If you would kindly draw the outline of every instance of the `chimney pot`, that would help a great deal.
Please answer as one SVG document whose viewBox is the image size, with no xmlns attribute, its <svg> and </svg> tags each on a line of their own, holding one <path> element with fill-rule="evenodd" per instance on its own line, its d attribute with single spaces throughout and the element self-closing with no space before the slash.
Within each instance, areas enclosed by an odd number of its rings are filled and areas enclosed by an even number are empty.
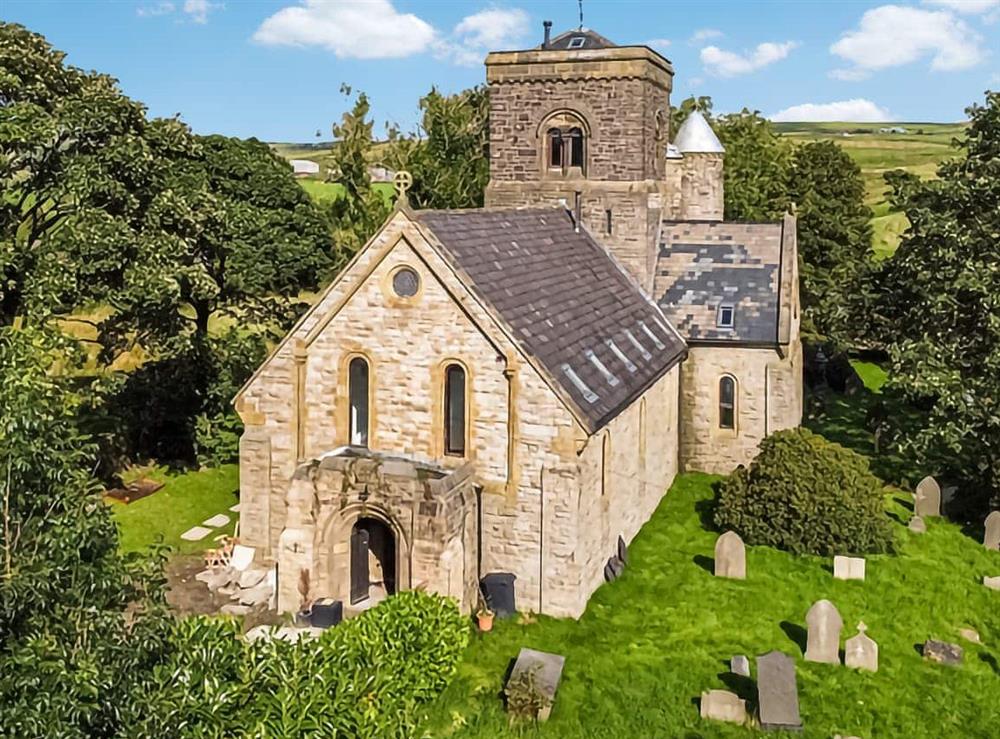
<svg viewBox="0 0 1000 739">
<path fill-rule="evenodd" d="M 548 49 L 550 45 L 550 38 L 552 25 L 552 21 L 548 20 L 544 21 L 543 20 L 544 36 L 542 48 L 544 49 Z"/>
</svg>

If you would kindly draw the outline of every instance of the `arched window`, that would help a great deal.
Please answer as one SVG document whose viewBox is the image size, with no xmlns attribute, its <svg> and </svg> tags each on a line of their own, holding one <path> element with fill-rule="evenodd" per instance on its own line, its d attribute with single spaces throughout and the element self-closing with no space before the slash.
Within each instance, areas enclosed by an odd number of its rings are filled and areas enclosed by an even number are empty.
<svg viewBox="0 0 1000 739">
<path fill-rule="evenodd" d="M 464 369 L 459 365 L 450 363 L 445 370 L 444 405 L 444 445 L 445 453 L 449 455 L 464 456 L 466 449 L 466 377 Z"/>
<path fill-rule="evenodd" d="M 574 174 L 584 174 L 586 167 L 586 128 L 579 117 L 569 112 L 555 114 L 545 122 L 546 158 L 546 166 L 549 171 L 565 175 L 572 170 Z"/>
<path fill-rule="evenodd" d="M 369 364 L 363 357 L 354 357 L 349 365 L 349 444 L 363 446 L 368 446 L 369 424 Z"/>
<path fill-rule="evenodd" d="M 735 429 L 736 411 L 736 382 L 734 378 L 730 376 L 724 376 L 720 378 L 719 387 L 719 427 L 725 429 Z"/>
</svg>

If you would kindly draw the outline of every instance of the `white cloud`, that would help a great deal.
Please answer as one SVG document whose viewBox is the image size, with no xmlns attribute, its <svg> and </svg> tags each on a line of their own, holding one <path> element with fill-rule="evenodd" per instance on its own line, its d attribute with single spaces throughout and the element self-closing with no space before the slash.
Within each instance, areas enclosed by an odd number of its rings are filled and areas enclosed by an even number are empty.
<svg viewBox="0 0 1000 739">
<path fill-rule="evenodd" d="M 830 71 L 827 75 L 833 79 L 844 81 L 858 81 L 866 79 L 871 76 L 871 71 L 860 68 L 850 68 L 848 69 L 838 68 Z"/>
<path fill-rule="evenodd" d="M 277 46 L 316 46 L 328 49 L 338 57 L 363 59 L 400 58 L 431 51 L 439 58 L 463 65 L 480 64 L 489 50 L 508 48 L 528 31 L 529 17 L 524 10 L 491 7 L 465 17 L 455 27 L 450 35 L 444 35 L 423 19 L 412 13 L 399 13 L 390 0 L 302 0 L 300 5 L 283 8 L 264 20 L 251 38 L 258 43 Z"/>
<path fill-rule="evenodd" d="M 141 17 L 152 17 L 170 14 L 176 10 L 174 3 L 164 0 L 153 5 L 137 6 L 136 13 Z"/>
<path fill-rule="evenodd" d="M 855 99 L 818 104 L 814 103 L 808 103 L 792 106 L 768 116 L 772 121 L 811 122 L 836 121 L 855 122 L 882 122 L 892 120 L 889 111 L 866 99 Z"/>
<path fill-rule="evenodd" d="M 481 64 L 489 51 L 510 48 L 529 31 L 529 16 L 525 11 L 518 9 L 489 8 L 465 17 L 457 24 L 449 38 L 439 40 L 434 44 L 437 58 L 449 58 L 456 63 L 468 66 Z"/>
<path fill-rule="evenodd" d="M 1000 7 L 1000 0 L 923 0 L 925 4 L 943 7 L 964 14 L 979 14 Z"/>
<path fill-rule="evenodd" d="M 304 0 L 302 5 L 283 8 L 264 20 L 251 38 L 258 43 L 277 46 L 318 46 L 331 50 L 337 57 L 367 59 L 404 57 L 427 50 L 435 40 L 436 32 L 432 26 L 414 14 L 399 14 L 389 0 Z"/>
<path fill-rule="evenodd" d="M 740 54 L 724 50 L 714 46 L 709 46 L 702 49 L 700 55 L 700 59 L 710 73 L 723 77 L 730 77 L 749 73 L 762 68 L 787 57 L 790 52 L 799 45 L 798 42 L 789 41 L 782 43 L 765 42 L 758 45 L 753 51 L 746 54 Z"/>
<path fill-rule="evenodd" d="M 933 11 L 916 8 L 887 5 L 868 10 L 864 13 L 857 29 L 847 33 L 829 48 L 832 53 L 854 64 L 854 70 L 834 70 L 838 79 L 860 79 L 867 72 L 911 63 L 927 56 L 931 57 L 931 69 L 941 71 L 962 70 L 978 65 L 987 55 L 981 47 L 981 37 L 963 21 L 947 11 Z"/>
<path fill-rule="evenodd" d="M 707 28 L 696 30 L 689 39 L 689 43 L 695 45 L 712 38 L 719 38 L 725 35 L 723 32 L 717 29 Z"/>
<path fill-rule="evenodd" d="M 209 13 L 222 7 L 222 3 L 213 3 L 208 0 L 185 0 L 183 8 L 183 12 L 189 16 L 195 23 L 203 24 L 207 22 Z"/>
</svg>

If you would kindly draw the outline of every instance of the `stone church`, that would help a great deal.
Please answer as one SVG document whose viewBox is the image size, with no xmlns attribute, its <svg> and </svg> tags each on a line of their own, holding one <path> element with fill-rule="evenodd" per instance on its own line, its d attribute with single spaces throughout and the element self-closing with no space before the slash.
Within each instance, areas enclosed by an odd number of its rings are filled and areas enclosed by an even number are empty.
<svg viewBox="0 0 1000 739">
<path fill-rule="evenodd" d="M 329 596 L 359 610 L 400 589 L 423 588 L 455 597 L 466 611 L 477 606 L 480 578 L 490 573 L 512 573 L 518 609 L 574 618 L 582 613 L 620 539 L 629 543 L 657 507 L 679 470 L 726 472 L 751 460 L 766 434 L 800 424 L 802 399 L 796 224 L 792 214 L 773 224 L 723 221 L 723 146 L 697 112 L 671 137 L 669 100 L 674 72 L 670 61 L 645 46 L 617 46 L 592 31 L 572 31 L 529 50 L 490 53 L 485 61 L 491 106 L 490 134 L 491 175 L 484 209 L 413 211 L 403 197 L 388 220 L 332 283 L 237 395 L 235 404 L 246 426 L 240 445 L 241 538 L 278 566 L 278 609 L 292 612 L 305 600 Z"/>
</svg>

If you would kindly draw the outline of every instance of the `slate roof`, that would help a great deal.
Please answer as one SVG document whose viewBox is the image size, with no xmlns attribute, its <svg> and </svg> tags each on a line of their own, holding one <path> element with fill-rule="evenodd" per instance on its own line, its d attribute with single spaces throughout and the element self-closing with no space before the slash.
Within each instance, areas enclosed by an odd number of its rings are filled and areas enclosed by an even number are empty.
<svg viewBox="0 0 1000 739">
<path fill-rule="evenodd" d="M 794 254 L 794 248 L 786 248 L 786 239 L 794 237 L 794 224 L 787 234 L 783 223 L 685 222 L 662 222 L 656 273 L 654 279 L 654 298 L 666 316 L 690 343 L 702 341 L 758 344 L 778 344 L 784 341 L 781 335 L 782 313 L 790 303 L 793 268 L 788 262 Z M 733 328 L 719 327 L 719 309 L 725 305 L 734 308 Z"/>
<path fill-rule="evenodd" d="M 591 29 L 574 29 L 563 33 L 551 38 L 546 50 L 569 50 L 590 49 L 611 48 L 617 45 Z M 577 41 L 577 45 L 571 46 L 573 38 L 583 38 L 582 44 Z M 544 47 L 539 45 L 539 49 Z"/>
<path fill-rule="evenodd" d="M 610 255 L 584 230 L 576 231 L 570 214 L 563 208 L 534 208 L 530 209 L 481 209 L 414 212 L 415 219 L 432 233 L 445 255 L 472 288 L 507 326 L 520 346 L 536 360 L 571 400 L 594 432 L 616 416 L 686 353 L 685 343 L 649 298 Z"/>
</svg>

